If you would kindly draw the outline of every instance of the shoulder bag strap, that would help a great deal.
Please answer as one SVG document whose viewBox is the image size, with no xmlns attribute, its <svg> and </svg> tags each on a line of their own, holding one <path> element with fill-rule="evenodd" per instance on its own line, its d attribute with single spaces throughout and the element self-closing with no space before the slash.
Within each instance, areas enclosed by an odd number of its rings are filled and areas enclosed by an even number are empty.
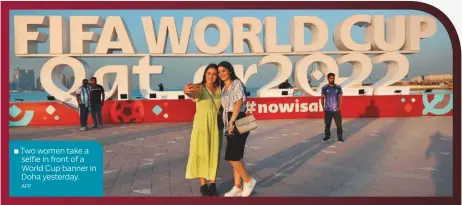
<svg viewBox="0 0 462 205">
<path fill-rule="evenodd" d="M 207 86 L 204 85 L 205 88 L 207 92 L 211 97 L 213 104 L 216 109 L 217 113 L 220 114 L 219 111 L 219 109 L 218 109 L 214 100 L 214 96 L 212 95 L 207 87 Z"/>
</svg>

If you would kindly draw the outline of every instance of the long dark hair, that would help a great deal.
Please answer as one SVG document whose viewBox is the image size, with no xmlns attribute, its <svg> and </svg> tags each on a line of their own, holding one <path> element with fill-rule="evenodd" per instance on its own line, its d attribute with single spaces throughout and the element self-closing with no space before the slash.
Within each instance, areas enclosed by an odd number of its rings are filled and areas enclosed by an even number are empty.
<svg viewBox="0 0 462 205">
<path fill-rule="evenodd" d="M 240 80 L 235 73 L 234 68 L 231 63 L 230 63 L 227 61 L 223 61 L 219 63 L 217 67 L 223 67 L 229 71 L 230 75 L 230 79 L 233 81 L 237 79 Z M 220 78 L 221 83 L 225 83 L 221 80 Z"/>
<path fill-rule="evenodd" d="M 244 92 L 246 92 L 246 88 L 241 79 L 238 78 L 231 63 L 230 63 L 227 61 L 223 61 L 219 63 L 217 67 L 221 67 L 220 66 L 228 70 L 230 74 L 230 79 L 233 81 L 237 79 L 238 80 L 241 82 L 244 88 Z M 223 82 L 220 78 L 219 80 L 221 85 L 224 85 L 224 80 Z"/>
<path fill-rule="evenodd" d="M 205 86 L 206 80 L 206 74 L 208 71 L 208 70 L 213 68 L 214 69 L 217 71 L 217 74 L 218 75 L 218 66 L 219 65 L 211 63 L 213 64 L 209 64 L 204 71 L 204 72 L 201 84 Z M 217 76 L 217 80 L 214 82 L 214 86 L 217 87 L 219 86 L 219 77 Z"/>
</svg>

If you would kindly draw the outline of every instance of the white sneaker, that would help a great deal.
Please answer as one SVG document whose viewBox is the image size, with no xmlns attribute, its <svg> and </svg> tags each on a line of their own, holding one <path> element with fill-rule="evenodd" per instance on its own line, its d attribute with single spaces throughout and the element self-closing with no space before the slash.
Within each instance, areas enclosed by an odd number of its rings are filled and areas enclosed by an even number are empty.
<svg viewBox="0 0 462 205">
<path fill-rule="evenodd" d="M 244 181 L 243 189 L 241 195 L 242 197 L 246 197 L 250 196 L 252 192 L 256 185 L 257 181 L 254 179 L 253 178 L 250 182 L 246 183 Z"/>
<path fill-rule="evenodd" d="M 241 192 L 243 191 L 235 186 L 233 186 L 233 188 L 228 192 L 223 195 L 226 197 L 232 197 L 241 196 Z"/>
<path fill-rule="evenodd" d="M 86 127 L 81 127 L 80 129 L 81 131 L 85 131 L 86 129 Z"/>
</svg>

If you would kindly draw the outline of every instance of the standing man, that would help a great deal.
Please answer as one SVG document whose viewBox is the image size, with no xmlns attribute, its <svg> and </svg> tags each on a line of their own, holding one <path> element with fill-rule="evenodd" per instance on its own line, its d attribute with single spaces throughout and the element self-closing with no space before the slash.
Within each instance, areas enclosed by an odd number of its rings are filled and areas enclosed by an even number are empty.
<svg viewBox="0 0 462 205">
<path fill-rule="evenodd" d="M 343 137 L 342 120 L 341 116 L 342 98 L 343 93 L 341 87 L 335 84 L 335 74 L 330 72 L 327 76 L 329 84 L 322 87 L 322 96 L 321 100 L 325 110 L 325 118 L 324 116 L 325 124 L 325 138 L 322 140 L 325 142 L 330 140 L 330 131 L 332 119 L 333 117 L 337 128 L 337 136 L 339 142 L 343 142 Z"/>
<path fill-rule="evenodd" d="M 90 82 L 91 84 L 91 88 L 90 105 L 92 117 L 94 124 L 93 128 L 97 127 L 102 128 L 102 106 L 104 106 L 104 101 L 105 97 L 104 90 L 103 86 L 97 84 L 97 79 L 94 77 L 92 77 Z"/>
<path fill-rule="evenodd" d="M 79 107 L 80 115 L 80 124 L 81 126 L 80 130 L 82 131 L 87 130 L 87 121 L 89 112 L 90 100 L 90 88 L 88 84 L 88 80 L 86 79 L 85 78 L 82 82 L 82 86 L 79 87 L 76 92 L 76 96 Z"/>
</svg>

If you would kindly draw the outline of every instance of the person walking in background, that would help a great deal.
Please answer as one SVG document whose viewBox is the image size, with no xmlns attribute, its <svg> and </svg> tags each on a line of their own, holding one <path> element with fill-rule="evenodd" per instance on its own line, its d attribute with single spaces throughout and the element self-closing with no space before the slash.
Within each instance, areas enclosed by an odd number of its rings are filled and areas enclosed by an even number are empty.
<svg viewBox="0 0 462 205">
<path fill-rule="evenodd" d="M 220 78 L 224 83 L 221 100 L 222 105 L 224 110 L 223 115 L 224 128 L 226 133 L 227 143 L 225 158 L 233 167 L 234 185 L 232 189 L 224 195 L 227 197 L 231 197 L 240 196 L 245 197 L 250 196 L 256 184 L 256 180 L 250 177 L 242 162 L 246 140 L 249 135 L 249 132 L 245 133 L 239 133 L 235 127 L 235 121 L 245 117 L 246 107 L 245 103 L 246 97 L 245 87 L 235 74 L 233 66 L 228 62 L 224 61 L 218 64 L 218 70 Z M 244 182 L 244 184 L 241 183 L 241 178 Z"/>
<path fill-rule="evenodd" d="M 199 97 L 192 100 L 196 102 L 196 108 L 190 142 L 190 147 L 188 161 L 186 168 L 185 178 L 189 179 L 200 178 L 200 191 L 202 196 L 219 196 L 216 185 L 216 179 L 219 162 L 221 145 L 221 137 L 220 130 L 218 126 L 218 111 L 220 106 L 221 90 L 218 84 L 217 76 L 218 72 L 216 64 L 211 64 L 206 67 L 201 84 L 203 86 L 202 91 Z M 196 85 L 189 83 L 184 88 L 184 94 L 188 95 L 195 91 Z M 209 187 L 206 180 L 210 181 L 210 186 Z"/>
<path fill-rule="evenodd" d="M 327 76 L 328 80 L 328 84 L 322 87 L 322 93 L 321 102 L 324 107 L 325 113 L 324 119 L 325 121 L 325 137 L 323 140 L 324 142 L 330 140 L 331 133 L 330 131 L 332 119 L 333 117 L 337 128 L 337 136 L 339 142 L 343 142 L 343 137 L 342 120 L 341 116 L 342 98 L 343 93 L 342 89 L 339 85 L 335 84 L 335 74 L 330 72 Z"/>
<path fill-rule="evenodd" d="M 91 83 L 90 88 L 91 86 L 90 95 L 90 108 L 94 124 L 93 128 L 98 128 L 96 127 L 102 128 L 102 106 L 104 106 L 105 93 L 103 86 L 97 84 L 97 80 L 96 77 L 92 77 L 90 83 Z"/>
<path fill-rule="evenodd" d="M 88 129 L 87 124 L 90 102 L 90 88 L 88 84 L 88 79 L 84 79 L 81 86 L 77 89 L 76 94 L 76 98 L 79 106 L 80 118 L 80 126 L 81 124 L 80 130 L 84 131 Z"/>
<path fill-rule="evenodd" d="M 164 91 L 164 87 L 162 83 L 160 83 L 159 85 L 158 83 L 159 91 Z"/>
</svg>

